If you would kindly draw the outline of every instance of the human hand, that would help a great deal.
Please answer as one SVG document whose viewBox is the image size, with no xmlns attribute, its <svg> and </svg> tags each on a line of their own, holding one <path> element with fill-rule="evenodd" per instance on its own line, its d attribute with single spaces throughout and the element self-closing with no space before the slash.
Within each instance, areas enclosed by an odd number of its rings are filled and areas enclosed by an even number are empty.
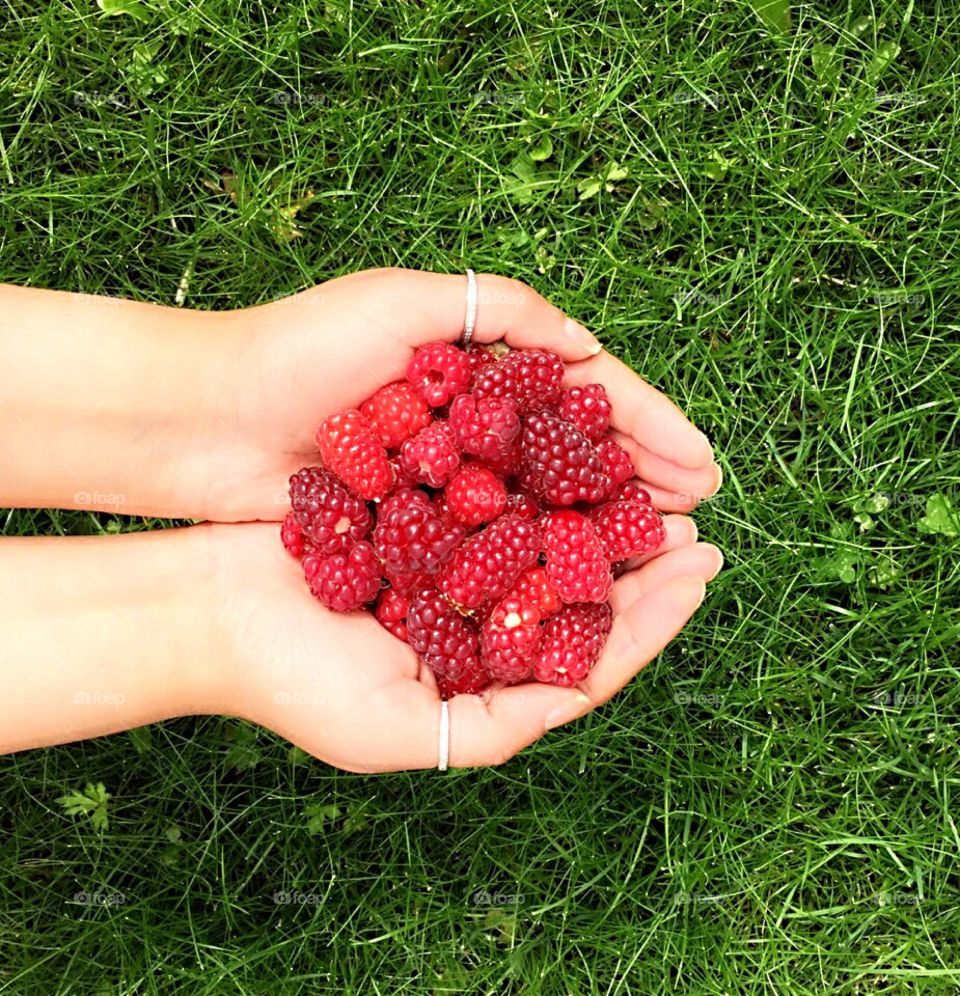
<svg viewBox="0 0 960 996">
<path fill-rule="evenodd" d="M 330 281 L 287 299 L 241 312 L 232 335 L 224 339 L 225 366 L 219 371 L 225 397 L 218 407 L 220 426 L 215 433 L 217 477 L 206 484 L 205 515 L 214 521 L 280 520 L 287 509 L 286 481 L 299 467 L 318 462 L 312 432 L 329 413 L 358 405 L 386 382 L 403 378 L 408 361 L 418 345 L 437 340 L 456 341 L 463 331 L 466 281 L 463 276 L 394 269 L 363 271 Z M 629 452 L 656 505 L 663 511 L 686 512 L 719 488 L 721 477 L 707 440 L 666 397 L 605 351 L 591 335 L 522 282 L 482 273 L 478 277 L 479 303 L 474 342 L 487 343 L 503 338 L 512 346 L 553 349 L 568 362 L 568 383 L 602 382 L 610 395 L 617 438 Z"/>
<path fill-rule="evenodd" d="M 273 730 L 321 760 L 350 771 L 375 772 L 436 767 L 438 759 L 440 701 L 434 680 L 409 647 L 383 629 L 369 613 L 338 614 L 325 609 L 309 593 L 298 564 L 283 551 L 272 525 L 252 523 L 209 527 L 212 588 L 207 615 L 213 621 L 206 654 L 220 671 L 216 710 L 238 715 Z M 717 548 L 696 542 L 692 521 L 680 515 L 666 516 L 666 540 L 660 549 L 616 581 L 611 600 L 615 620 L 602 657 L 587 679 L 573 690 L 533 683 L 452 698 L 450 705 L 450 765 L 458 767 L 500 764 L 556 726 L 575 719 L 613 696 L 679 632 L 702 601 L 705 585 L 719 570 L 723 560 Z"/>
</svg>

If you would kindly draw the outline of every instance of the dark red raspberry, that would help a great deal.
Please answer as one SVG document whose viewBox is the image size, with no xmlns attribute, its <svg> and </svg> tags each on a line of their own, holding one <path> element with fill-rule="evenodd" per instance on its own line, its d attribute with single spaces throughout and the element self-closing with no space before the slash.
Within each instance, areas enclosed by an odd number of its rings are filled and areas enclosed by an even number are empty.
<svg viewBox="0 0 960 996">
<path fill-rule="evenodd" d="M 432 584 L 431 576 L 423 572 L 415 572 L 409 573 L 395 572 L 386 567 L 384 567 L 384 577 L 392 589 L 408 599 L 419 589 Z"/>
<path fill-rule="evenodd" d="M 376 603 L 375 616 L 382 626 L 399 639 L 406 642 L 407 638 L 406 618 L 409 606 L 409 598 L 401 594 L 392 588 L 382 590 Z"/>
<path fill-rule="evenodd" d="M 440 421 L 432 424 L 404 443 L 400 452 L 401 467 L 417 480 L 435 488 L 442 487 L 456 472 L 460 464 L 460 457 L 455 435 L 448 422 Z"/>
<path fill-rule="evenodd" d="M 581 501 L 596 503 L 605 497 L 610 488 L 610 479 L 604 472 L 602 461 L 591 443 L 579 429 L 555 415 L 543 411 L 525 417 L 522 436 L 522 451 L 523 469 L 521 484 L 535 492 L 551 504 L 565 506 Z"/>
<path fill-rule="evenodd" d="M 524 569 L 534 564 L 539 556 L 541 543 L 541 530 L 538 522 L 527 521 L 515 515 L 504 515 L 479 532 L 466 538 L 438 575 L 438 588 L 465 612 L 499 600 L 511 587 Z"/>
<path fill-rule="evenodd" d="M 281 538 L 285 549 L 294 557 L 298 559 L 302 558 L 305 554 L 314 552 L 314 548 L 303 535 L 303 530 L 294 512 L 290 511 L 286 515 L 281 526 Z"/>
<path fill-rule="evenodd" d="M 544 350 L 513 350 L 497 363 L 482 366 L 473 376 L 470 393 L 478 399 L 495 398 L 510 398 L 516 401 L 521 414 L 555 406 L 559 400 L 562 392 L 563 362 L 557 354 Z"/>
<path fill-rule="evenodd" d="M 390 460 L 390 464 L 393 477 L 393 482 L 390 489 L 389 494 L 401 489 L 418 487 L 419 483 L 414 477 L 406 472 L 402 467 L 398 456 Z"/>
<path fill-rule="evenodd" d="M 441 699 L 448 700 L 459 694 L 476 694 L 488 687 L 491 683 L 491 678 L 478 656 L 469 659 L 461 676 L 455 680 L 450 680 L 439 675 L 435 675 Z"/>
<path fill-rule="evenodd" d="M 570 687 L 584 680 L 599 658 L 612 624 L 612 612 L 609 605 L 605 604 L 569 605 L 545 623 L 543 630 L 541 646 L 534 662 L 533 676 L 541 682 Z"/>
<path fill-rule="evenodd" d="M 315 437 L 324 465 L 345 483 L 362 497 L 369 500 L 382 497 L 393 484 L 392 470 L 384 447 L 370 422 L 357 409 L 349 409 L 330 416 L 319 426 Z"/>
<path fill-rule="evenodd" d="M 522 573 L 505 598 L 518 597 L 526 604 L 535 606 L 543 619 L 556 613 L 563 606 L 559 595 L 550 582 L 543 567 L 536 566 L 529 568 Z"/>
<path fill-rule="evenodd" d="M 468 350 L 466 354 L 471 368 L 471 372 L 475 372 L 479 368 L 495 362 L 500 358 L 491 346 L 477 346 L 475 345 Z"/>
<path fill-rule="evenodd" d="M 372 522 L 372 518 L 366 502 L 331 474 L 319 467 L 306 467 L 291 476 L 289 483 L 292 511 L 301 527 L 305 538 L 321 557 L 347 552 L 356 542 L 367 538 Z"/>
<path fill-rule="evenodd" d="M 608 597 L 612 584 L 612 577 L 607 556 L 593 523 L 585 516 L 570 509 L 548 514 L 543 520 L 543 543 L 546 559 L 546 572 L 548 579 L 563 601 L 568 603 L 587 602 L 602 602 Z"/>
<path fill-rule="evenodd" d="M 417 591 L 411 600 L 407 615 L 408 643 L 432 670 L 437 677 L 456 681 L 469 669 L 475 669 L 478 665 L 477 656 L 478 638 L 473 622 L 461 616 L 439 592 L 432 588 L 424 588 Z"/>
<path fill-rule="evenodd" d="M 384 386 L 360 406 L 360 411 L 372 424 L 384 446 L 390 449 L 398 449 L 402 443 L 433 421 L 428 405 L 409 381 L 399 381 Z"/>
<path fill-rule="evenodd" d="M 379 517 L 373 533 L 374 548 L 386 571 L 393 575 L 435 572 L 450 556 L 463 535 L 463 527 L 444 525 L 426 496 L 422 499 L 412 500 L 406 506 L 394 501 Z"/>
<path fill-rule="evenodd" d="M 455 432 L 460 446 L 464 452 L 485 461 L 498 462 L 514 454 L 520 433 L 521 425 L 516 402 L 508 398 L 477 399 L 471 395 L 461 395 L 455 399 L 450 408 L 449 421 Z"/>
<path fill-rule="evenodd" d="M 566 389 L 563 393 L 557 412 L 562 417 L 578 428 L 594 443 L 602 439 L 609 429 L 612 410 L 605 388 L 599 384 L 588 384 L 583 386 L 573 386 Z"/>
<path fill-rule="evenodd" d="M 604 471 L 611 483 L 611 490 L 614 494 L 619 487 L 635 474 L 636 470 L 628 453 L 612 438 L 606 437 L 596 444 L 596 451 L 604 467 Z"/>
<path fill-rule="evenodd" d="M 382 519 L 394 509 L 400 507 L 405 508 L 416 503 L 428 505 L 431 503 L 430 496 L 418 486 L 397 488 L 386 496 L 377 506 L 377 520 Z"/>
<path fill-rule="evenodd" d="M 467 389 L 471 375 L 471 363 L 466 354 L 454 346 L 444 342 L 435 342 L 419 348 L 411 359 L 406 372 L 408 380 L 431 407 L 442 407 Z"/>
<path fill-rule="evenodd" d="M 466 526 L 476 526 L 496 518 L 504 511 L 507 495 L 504 483 L 489 470 L 479 465 L 470 464 L 458 471 L 445 487 L 444 494 L 451 510 Z"/>
<path fill-rule="evenodd" d="M 638 478 L 633 477 L 623 483 L 613 497 L 614 500 L 625 500 L 636 499 L 648 503 L 652 503 L 650 493 L 642 484 Z"/>
<path fill-rule="evenodd" d="M 530 676 L 533 658 L 539 646 L 541 637 L 541 614 L 534 601 L 527 601 L 519 593 L 508 595 L 499 601 L 482 626 L 480 638 L 481 659 L 493 679 L 511 684 L 523 681 Z"/>
<path fill-rule="evenodd" d="M 376 597 L 381 585 L 381 569 L 371 544 L 359 541 L 348 553 L 323 558 L 314 556 L 304 558 L 303 563 L 305 576 L 312 592 L 324 605 L 336 611 L 346 612 L 358 609 Z"/>
<path fill-rule="evenodd" d="M 590 516 L 609 562 L 616 562 L 630 557 L 644 555 L 656 549 L 665 539 L 665 531 L 661 515 L 651 504 L 635 499 L 607 503 L 592 510 Z"/>
<path fill-rule="evenodd" d="M 534 498 L 520 490 L 508 494 L 506 503 L 505 512 L 515 514 L 529 521 L 536 519 L 542 510 Z"/>
</svg>

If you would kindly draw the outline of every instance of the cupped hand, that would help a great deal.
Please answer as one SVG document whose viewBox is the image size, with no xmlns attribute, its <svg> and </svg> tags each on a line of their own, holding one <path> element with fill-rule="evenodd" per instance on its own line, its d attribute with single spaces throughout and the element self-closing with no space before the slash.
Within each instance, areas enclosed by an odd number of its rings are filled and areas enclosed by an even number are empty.
<svg viewBox="0 0 960 996">
<path fill-rule="evenodd" d="M 325 609 L 310 595 L 299 565 L 282 549 L 274 525 L 250 524 L 210 526 L 215 554 L 212 658 L 220 662 L 223 710 L 263 725 L 329 764 L 355 772 L 379 772 L 436 767 L 438 760 L 440 702 L 432 676 L 406 644 L 386 632 L 369 613 L 338 614 Z M 656 553 L 616 581 L 611 600 L 615 620 L 601 660 L 583 683 L 572 690 L 532 683 L 456 697 L 450 703 L 450 765 L 456 767 L 501 764 L 552 728 L 577 718 L 614 695 L 680 631 L 702 601 L 706 584 L 719 570 L 723 560 L 714 546 L 698 543 L 692 521 L 681 515 L 666 517 L 667 539 Z"/>
<path fill-rule="evenodd" d="M 466 277 L 398 269 L 365 270 L 333 280 L 286 299 L 238 313 L 239 329 L 225 341 L 227 359 L 219 374 L 222 396 L 217 408 L 219 425 L 209 426 L 218 476 L 206 495 L 207 518 L 220 521 L 280 520 L 287 509 L 286 479 L 300 467 L 318 461 L 312 434 L 324 417 L 340 409 L 357 406 L 383 384 L 401 378 L 416 347 L 434 340 L 456 341 L 464 330 Z M 614 430 L 631 455 L 656 504 L 664 511 L 687 512 L 719 488 L 721 478 L 708 441 L 669 399 L 604 350 L 589 332 L 520 281 L 488 274 L 479 274 L 476 343 L 505 339 L 511 346 L 553 349 L 568 362 L 568 383 L 603 382 L 612 401 Z"/>
</svg>

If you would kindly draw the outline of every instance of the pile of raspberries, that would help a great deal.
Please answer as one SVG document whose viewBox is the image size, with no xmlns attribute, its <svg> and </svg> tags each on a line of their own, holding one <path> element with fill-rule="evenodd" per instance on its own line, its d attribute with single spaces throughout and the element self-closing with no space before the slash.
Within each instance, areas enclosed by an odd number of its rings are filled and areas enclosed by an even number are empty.
<svg viewBox="0 0 960 996">
<path fill-rule="evenodd" d="M 479 692 L 494 683 L 511 684 L 532 680 L 569 687 L 583 680 L 598 659 L 611 626 L 610 594 L 614 575 L 625 560 L 654 551 L 664 539 L 663 521 L 636 477 L 630 457 L 610 434 L 611 405 L 602 384 L 563 387 L 564 365 L 559 355 L 542 349 L 512 350 L 501 344 L 464 350 L 438 341 L 417 349 L 403 380 L 385 385 L 359 407 L 328 416 L 315 433 L 322 465 L 303 468 L 290 478 L 291 509 L 282 526 L 283 545 L 300 562 L 311 592 L 327 607 L 343 613 L 370 607 L 385 629 L 408 644 L 433 671 L 442 697 Z"/>
</svg>

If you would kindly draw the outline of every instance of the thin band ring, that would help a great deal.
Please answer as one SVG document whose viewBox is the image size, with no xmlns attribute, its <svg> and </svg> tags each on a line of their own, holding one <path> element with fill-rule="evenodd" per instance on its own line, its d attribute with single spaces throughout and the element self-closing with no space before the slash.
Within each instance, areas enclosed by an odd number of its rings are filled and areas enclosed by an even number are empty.
<svg viewBox="0 0 960 996">
<path fill-rule="evenodd" d="M 474 271 L 468 268 L 466 272 L 467 279 L 466 312 L 462 342 L 464 350 L 469 349 L 474 332 L 476 323 L 478 299 L 478 288 L 476 275 Z"/>
<path fill-rule="evenodd" d="M 448 701 L 444 700 L 441 704 L 440 721 L 438 770 L 444 771 L 448 770 L 450 733 Z"/>
</svg>

